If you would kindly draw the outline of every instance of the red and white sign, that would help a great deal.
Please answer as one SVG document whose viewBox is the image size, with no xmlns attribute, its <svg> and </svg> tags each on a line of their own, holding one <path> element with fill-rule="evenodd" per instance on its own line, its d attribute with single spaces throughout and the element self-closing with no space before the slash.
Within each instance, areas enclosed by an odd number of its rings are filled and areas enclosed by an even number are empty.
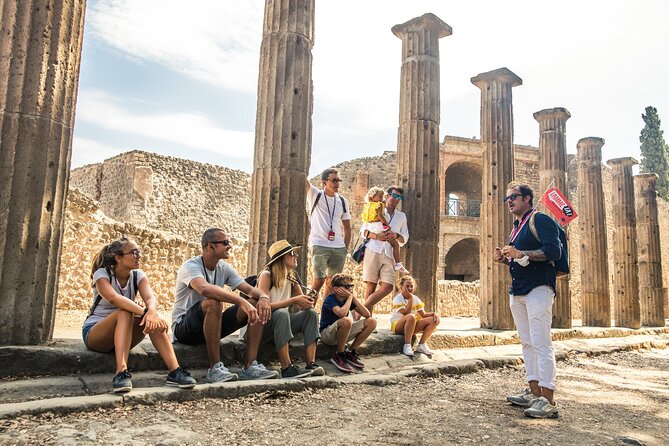
<svg viewBox="0 0 669 446">
<path fill-rule="evenodd" d="M 543 195 L 540 200 L 555 217 L 561 226 L 565 226 L 578 217 L 578 215 L 570 203 L 557 187 L 550 187 Z"/>
</svg>

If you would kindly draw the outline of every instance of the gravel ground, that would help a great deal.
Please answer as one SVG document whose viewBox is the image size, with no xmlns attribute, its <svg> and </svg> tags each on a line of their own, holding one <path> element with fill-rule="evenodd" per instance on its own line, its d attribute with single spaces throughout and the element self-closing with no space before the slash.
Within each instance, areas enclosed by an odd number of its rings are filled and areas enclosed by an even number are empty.
<svg viewBox="0 0 669 446">
<path fill-rule="evenodd" d="M 522 384 L 522 368 L 511 367 L 455 377 L 406 379 L 405 383 L 385 386 L 351 385 L 296 393 L 270 392 L 233 400 L 208 399 L 184 403 L 163 402 L 153 406 L 139 406 L 66 415 L 47 414 L 0 421 L 0 444 L 129 445 L 225 444 L 230 445 L 364 445 L 478 444 L 505 445 L 509 444 L 582 445 L 669 445 L 669 349 L 621 353 L 596 357 L 574 356 L 558 364 L 559 391 L 556 395 L 561 418 L 550 420 L 536 420 L 523 417 L 522 410 L 505 403 L 504 395 L 519 389 Z"/>
</svg>

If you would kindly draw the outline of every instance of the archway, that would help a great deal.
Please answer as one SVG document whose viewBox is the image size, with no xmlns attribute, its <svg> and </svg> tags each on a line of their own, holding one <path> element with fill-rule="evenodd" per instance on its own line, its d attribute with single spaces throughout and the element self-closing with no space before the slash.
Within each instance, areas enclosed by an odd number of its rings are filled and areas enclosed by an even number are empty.
<svg viewBox="0 0 669 446">
<path fill-rule="evenodd" d="M 446 255 L 445 259 L 444 274 L 444 279 L 449 280 L 456 280 L 470 282 L 479 279 L 480 275 L 480 271 L 479 260 L 480 256 L 479 251 L 479 240 L 475 238 L 466 238 L 459 241 L 453 245 Z"/>
<path fill-rule="evenodd" d="M 480 166 L 469 162 L 455 162 L 448 167 L 445 173 L 445 181 L 444 188 L 446 200 L 446 215 L 470 217 L 480 217 L 480 205 L 482 194 L 481 184 L 482 172 Z"/>
</svg>

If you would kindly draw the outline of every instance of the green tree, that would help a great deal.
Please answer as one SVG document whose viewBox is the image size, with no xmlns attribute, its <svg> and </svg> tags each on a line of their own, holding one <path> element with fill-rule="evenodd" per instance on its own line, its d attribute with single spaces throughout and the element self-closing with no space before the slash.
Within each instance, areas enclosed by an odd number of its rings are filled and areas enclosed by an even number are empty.
<svg viewBox="0 0 669 446">
<path fill-rule="evenodd" d="M 658 195 L 669 201 L 669 147 L 665 141 L 663 135 L 663 131 L 660 127 L 661 123 L 656 107 L 648 106 L 642 116 L 645 125 L 640 134 L 641 150 L 641 156 L 640 169 L 642 173 L 656 173 L 659 177 L 657 184 Z"/>
</svg>

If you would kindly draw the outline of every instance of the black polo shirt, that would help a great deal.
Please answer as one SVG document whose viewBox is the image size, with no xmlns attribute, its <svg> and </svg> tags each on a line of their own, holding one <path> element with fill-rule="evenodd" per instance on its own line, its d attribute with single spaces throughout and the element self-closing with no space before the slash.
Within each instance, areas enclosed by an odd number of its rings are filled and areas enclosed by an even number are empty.
<svg viewBox="0 0 669 446">
<path fill-rule="evenodd" d="M 525 295 L 538 286 L 547 285 L 556 290 L 556 271 L 552 261 L 559 259 L 561 255 L 560 243 L 558 229 L 555 222 L 545 214 L 538 212 L 535 218 L 535 225 L 540 241 L 536 240 L 530 229 L 529 218 L 511 244 L 517 249 L 523 251 L 528 251 L 540 249 L 546 256 L 549 261 L 531 261 L 526 268 L 515 262 L 510 263 L 510 272 L 512 279 L 512 284 L 509 291 L 511 295 Z M 514 223 L 514 230 L 522 223 L 516 219 Z M 523 217 L 524 220 L 533 210 L 529 210 Z"/>
</svg>

